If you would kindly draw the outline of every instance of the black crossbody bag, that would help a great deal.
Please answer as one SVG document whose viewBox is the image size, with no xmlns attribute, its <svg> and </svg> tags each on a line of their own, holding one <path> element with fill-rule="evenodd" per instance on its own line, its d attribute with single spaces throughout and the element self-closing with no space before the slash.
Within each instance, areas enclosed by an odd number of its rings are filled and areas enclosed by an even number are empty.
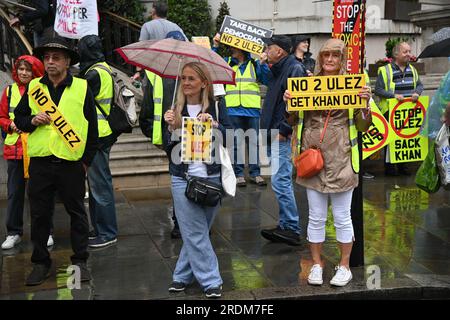
<svg viewBox="0 0 450 320">
<path fill-rule="evenodd" d="M 185 196 L 190 200 L 202 206 L 214 207 L 221 201 L 223 194 L 223 190 L 221 185 L 213 182 L 207 179 L 198 177 L 190 177 L 186 175 L 187 183 L 185 192 Z"/>
</svg>

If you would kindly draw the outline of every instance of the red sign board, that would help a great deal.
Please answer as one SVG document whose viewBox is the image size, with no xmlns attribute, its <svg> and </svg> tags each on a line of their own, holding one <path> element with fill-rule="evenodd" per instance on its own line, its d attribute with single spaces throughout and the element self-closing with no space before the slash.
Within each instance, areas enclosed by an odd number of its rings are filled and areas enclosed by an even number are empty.
<svg viewBox="0 0 450 320">
<path fill-rule="evenodd" d="M 352 74 L 363 73 L 364 59 L 365 19 L 365 0 L 334 0 L 332 37 L 343 40 L 348 50 L 347 72 Z"/>
</svg>

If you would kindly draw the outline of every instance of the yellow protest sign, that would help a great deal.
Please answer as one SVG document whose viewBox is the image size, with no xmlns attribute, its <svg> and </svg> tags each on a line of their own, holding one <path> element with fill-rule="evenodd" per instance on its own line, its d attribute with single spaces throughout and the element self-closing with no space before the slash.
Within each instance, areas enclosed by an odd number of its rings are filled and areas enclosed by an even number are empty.
<svg viewBox="0 0 450 320">
<path fill-rule="evenodd" d="M 261 55 L 262 54 L 264 50 L 264 46 L 260 44 L 231 35 L 230 34 L 222 33 L 220 40 L 221 43 L 246 51 L 259 55 Z"/>
<path fill-rule="evenodd" d="M 182 120 L 182 132 L 181 161 L 186 163 L 201 162 L 210 163 L 212 160 L 212 124 L 211 120 L 203 122 L 195 118 L 183 117 Z"/>
<path fill-rule="evenodd" d="M 220 41 L 222 43 L 260 56 L 264 50 L 264 43 L 263 38 L 272 38 L 273 31 L 254 25 L 242 20 L 237 19 L 227 15 L 225 16 L 219 32 L 221 34 Z"/>
<path fill-rule="evenodd" d="M 38 107 L 40 111 L 45 113 L 50 116 L 51 120 L 51 125 L 68 147 L 72 151 L 76 151 L 79 147 L 83 145 L 81 137 L 72 127 L 69 122 L 65 119 L 63 115 L 58 109 L 51 99 L 51 97 L 43 90 L 39 84 L 38 84 L 28 92 L 29 98 L 31 98 Z"/>
<path fill-rule="evenodd" d="M 370 104 L 372 116 L 372 124 L 367 131 L 362 134 L 362 154 L 363 159 L 365 159 L 385 146 L 390 143 L 394 136 L 390 129 L 389 124 L 373 100 L 371 100 Z"/>
<path fill-rule="evenodd" d="M 362 108 L 366 108 L 366 101 L 357 95 L 365 85 L 365 78 L 363 74 L 356 74 L 354 75 L 325 76 L 290 78 L 288 80 L 288 89 L 293 97 L 288 102 L 288 111 L 321 110 L 339 109 Z"/>
<path fill-rule="evenodd" d="M 208 49 L 211 49 L 210 41 L 209 37 L 205 36 L 193 36 L 191 39 L 193 43 L 194 43 L 200 46 L 204 47 Z"/>
<path fill-rule="evenodd" d="M 427 155 L 428 149 L 428 137 L 420 136 L 420 130 L 427 113 L 429 97 L 423 96 L 415 103 L 411 102 L 411 98 L 407 98 L 400 102 L 396 99 L 388 99 L 389 107 L 389 122 L 395 136 L 395 139 L 389 144 L 390 154 L 390 159 L 391 163 L 398 163 L 418 161 L 423 161 Z"/>
</svg>

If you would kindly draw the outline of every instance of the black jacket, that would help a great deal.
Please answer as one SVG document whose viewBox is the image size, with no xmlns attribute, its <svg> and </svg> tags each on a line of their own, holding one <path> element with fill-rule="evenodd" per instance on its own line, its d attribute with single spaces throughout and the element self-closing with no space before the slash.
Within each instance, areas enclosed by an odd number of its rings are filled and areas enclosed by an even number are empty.
<svg viewBox="0 0 450 320">
<path fill-rule="evenodd" d="M 79 76 L 87 80 L 90 89 L 94 98 L 98 95 L 101 89 L 101 81 L 99 73 L 95 70 L 86 71 L 95 63 L 105 62 L 101 40 L 97 35 L 88 35 L 81 39 L 78 44 L 78 51 L 80 58 L 80 71 Z M 100 148 L 106 148 L 112 146 L 117 140 L 117 135 L 113 133 L 105 137 L 99 138 Z M 112 77 L 110 81 L 113 81 Z"/>
<path fill-rule="evenodd" d="M 304 58 L 302 59 L 296 57 L 296 59 L 304 65 L 305 69 L 310 71 L 310 72 L 314 73 L 315 63 L 315 59 L 312 58 L 312 54 L 310 52 L 306 52 L 305 54 L 304 52 Z"/>
<path fill-rule="evenodd" d="M 293 77 L 301 77 L 306 76 L 306 72 L 304 66 L 296 60 L 294 56 L 291 55 L 287 56 L 271 67 L 271 72 L 269 75 L 269 79 L 268 88 L 263 107 L 260 121 L 261 123 L 261 129 L 278 129 L 280 134 L 285 137 L 287 137 L 292 134 L 292 127 L 287 122 L 287 118 L 286 105 L 283 99 L 284 92 L 287 88 L 287 79 Z"/>
<path fill-rule="evenodd" d="M 55 20 L 56 4 L 56 0 L 33 0 L 29 5 L 37 10 L 32 11 L 30 10 L 26 10 L 18 17 L 22 25 L 23 24 L 29 24 L 33 23 L 33 30 L 38 33 L 42 32 L 44 28 L 48 27 L 53 26 Z"/>
<path fill-rule="evenodd" d="M 181 155 L 181 146 L 179 146 L 174 150 L 175 147 L 181 143 L 181 134 L 174 133 L 170 133 L 166 125 L 163 132 L 163 139 L 164 149 L 168 156 L 169 160 L 169 171 L 170 175 L 176 176 L 184 178 L 188 170 L 188 164 L 184 163 L 180 163 Z M 234 130 L 228 116 L 223 98 L 219 103 L 219 125 L 218 129 L 221 132 L 223 140 L 223 145 L 226 146 L 226 130 Z M 221 170 L 221 164 L 213 162 L 212 164 L 206 164 L 208 175 L 220 174 Z M 205 111 L 212 115 L 213 119 L 217 120 L 215 105 L 215 101 L 210 101 L 209 108 Z M 181 116 L 189 116 L 186 105 L 185 105 Z M 215 155 L 213 151 L 212 156 L 214 160 Z"/>
</svg>

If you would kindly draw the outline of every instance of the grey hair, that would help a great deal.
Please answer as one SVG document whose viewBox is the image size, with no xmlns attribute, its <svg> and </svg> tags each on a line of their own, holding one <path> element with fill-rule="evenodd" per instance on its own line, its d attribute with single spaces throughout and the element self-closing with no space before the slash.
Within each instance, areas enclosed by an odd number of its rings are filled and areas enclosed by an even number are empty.
<svg viewBox="0 0 450 320">
<path fill-rule="evenodd" d="M 392 56 L 395 57 L 397 56 L 400 51 L 401 46 L 406 45 L 404 44 L 409 45 L 407 42 L 403 41 L 404 42 L 401 42 L 395 45 L 392 52 Z"/>
</svg>

